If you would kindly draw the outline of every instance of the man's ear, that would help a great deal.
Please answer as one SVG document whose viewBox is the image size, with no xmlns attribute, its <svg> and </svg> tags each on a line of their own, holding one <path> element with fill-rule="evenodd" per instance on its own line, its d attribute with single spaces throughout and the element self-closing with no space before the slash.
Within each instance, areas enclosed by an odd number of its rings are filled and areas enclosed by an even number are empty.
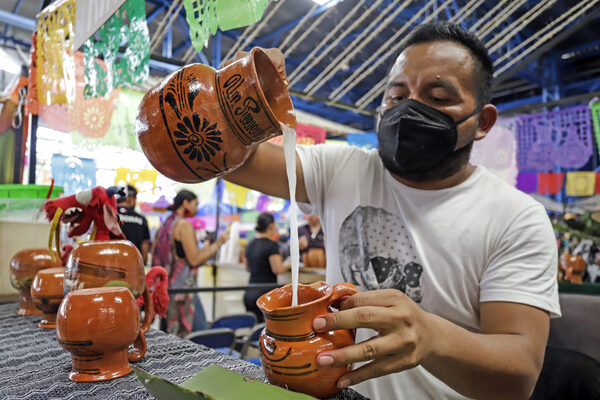
<svg viewBox="0 0 600 400">
<path fill-rule="evenodd" d="M 487 104 L 480 110 L 476 134 L 474 139 L 479 140 L 483 139 L 496 122 L 498 116 L 498 112 L 495 106 L 491 104 Z"/>
</svg>

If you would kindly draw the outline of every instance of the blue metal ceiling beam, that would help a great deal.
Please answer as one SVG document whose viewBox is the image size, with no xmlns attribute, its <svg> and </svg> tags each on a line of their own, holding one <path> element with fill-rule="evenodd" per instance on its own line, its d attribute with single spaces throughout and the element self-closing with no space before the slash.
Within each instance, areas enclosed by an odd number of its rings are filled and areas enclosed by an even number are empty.
<svg viewBox="0 0 600 400">
<path fill-rule="evenodd" d="M 264 43 L 274 40 L 278 40 L 279 36 L 284 32 L 296 26 L 304 17 L 303 16 L 284 25 L 265 36 L 258 39 L 260 41 Z M 330 0 L 322 6 L 318 8 L 312 13 L 310 14 L 309 18 L 312 18 L 321 14 L 338 3 L 343 0 Z M 269 46 L 272 47 L 276 45 L 276 43 Z"/>
<path fill-rule="evenodd" d="M 182 38 L 184 39 L 184 43 L 176 48 L 173 52 L 173 58 L 181 51 L 187 48 L 192 45 L 187 24 L 184 18 L 180 15 L 179 15 L 176 22 L 176 26 Z"/>
<path fill-rule="evenodd" d="M 13 26 L 28 30 L 31 32 L 35 31 L 36 24 L 35 20 L 28 18 L 2 10 L 0 10 L 0 21 Z"/>
<path fill-rule="evenodd" d="M 191 39 L 189 35 L 189 31 L 187 28 L 187 22 L 182 15 L 178 15 L 177 20 L 177 27 L 181 35 L 185 40 L 185 44 L 187 47 L 191 46 Z M 201 63 L 207 65 L 211 65 L 207 58 L 205 54 L 201 51 L 202 52 L 197 52 L 196 56 L 196 60 Z"/>
<path fill-rule="evenodd" d="M 214 68 L 219 68 L 221 61 L 222 54 L 221 53 L 221 42 L 222 38 L 221 31 L 217 30 L 216 34 L 212 37 L 211 41 L 212 57 L 212 62 L 211 66 Z"/>
<path fill-rule="evenodd" d="M 596 55 L 600 52 L 600 40 L 595 40 L 565 49 L 560 51 L 561 55 L 561 62 L 569 62 L 580 57 L 590 57 Z M 586 52 L 580 55 L 576 53 L 584 51 Z M 574 54 L 569 57 L 565 57 L 565 55 L 571 55 L 569 54 Z M 591 51 L 585 51 L 588 49 L 594 49 Z"/>
<path fill-rule="evenodd" d="M 31 46 L 31 42 L 24 41 L 13 37 L 11 36 L 4 35 L 0 35 L 0 43 L 9 43 L 16 46 L 17 45 L 23 47 L 23 50 L 28 51 L 28 50 Z"/>
<path fill-rule="evenodd" d="M 173 37 L 172 32 L 172 24 L 167 30 L 166 34 L 163 38 L 162 49 L 162 56 L 167 58 L 171 58 L 172 56 L 173 51 L 172 47 L 173 45 L 172 41 Z"/>
<path fill-rule="evenodd" d="M 151 13 L 147 18 L 147 23 L 149 23 L 159 14 L 164 10 L 165 10 L 165 6 L 164 5 L 160 5 L 153 11 Z"/>
<path fill-rule="evenodd" d="M 12 15 L 13 14 L 17 15 L 20 8 L 22 4 L 23 0 L 19 0 L 15 6 L 12 11 Z M 8 33 L 10 26 L 11 25 L 7 24 L 4 30 L 4 35 L 6 36 Z"/>
<path fill-rule="evenodd" d="M 600 7 L 597 7 L 588 12 L 588 14 L 580 18 L 572 23 L 565 29 L 548 41 L 517 64 L 514 65 L 501 75 L 497 77 L 495 81 L 499 83 L 504 81 L 515 75 L 519 71 L 557 45 L 597 17 L 600 13 Z"/>
<path fill-rule="evenodd" d="M 374 126 L 375 118 L 361 114 L 348 110 L 344 110 L 326 105 L 320 102 L 313 102 L 297 96 L 292 95 L 292 100 L 295 108 L 329 119 L 329 120 L 343 124 L 350 124 L 357 125 L 357 129 L 364 130 L 372 130 Z"/>
</svg>

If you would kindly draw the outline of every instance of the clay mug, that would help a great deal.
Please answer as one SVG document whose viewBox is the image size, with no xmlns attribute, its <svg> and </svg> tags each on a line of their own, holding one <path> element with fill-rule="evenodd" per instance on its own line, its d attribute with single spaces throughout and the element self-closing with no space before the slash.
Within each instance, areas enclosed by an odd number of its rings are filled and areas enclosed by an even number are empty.
<svg viewBox="0 0 600 400">
<path fill-rule="evenodd" d="M 287 88 L 283 71 L 279 71 L 263 49 L 254 48 L 250 53 L 218 70 L 202 64 L 192 64 L 175 71 L 145 95 L 140 104 L 136 124 L 138 139 L 143 150 L 150 163 L 162 174 L 176 181 L 192 183 L 201 182 L 228 173 L 243 164 L 256 144 L 282 134 L 281 123 L 295 129 L 296 121 L 292 103 Z"/>
<path fill-rule="evenodd" d="M 72 369 L 68 376 L 70 380 L 78 382 L 88 382 L 114 379 L 130 373 L 129 363 L 141 360 L 146 352 L 146 342 L 144 334 L 140 329 L 140 313 L 136 302 L 130 291 L 123 287 L 104 287 L 78 290 L 70 292 L 65 296 L 58 310 L 56 322 L 56 331 L 59 342 L 72 356 Z M 133 348 L 130 354 L 127 350 L 132 343 Z"/>
<path fill-rule="evenodd" d="M 318 367 L 316 361 L 319 353 L 344 347 L 354 344 L 354 332 L 349 330 L 340 330 L 318 333 L 313 330 L 312 324 L 315 317 L 332 312 L 330 306 L 341 298 L 358 293 L 356 287 L 349 283 L 342 283 L 332 286 L 322 281 L 307 285 L 298 284 L 298 306 L 291 307 L 292 286 L 289 284 L 266 293 L 257 300 L 257 305 L 265 317 L 265 327 L 259 339 L 259 347 L 263 369 L 270 383 L 320 398 L 331 397 L 339 391 L 336 385 L 337 380 L 351 369 L 351 365 L 340 367 Z"/>
<path fill-rule="evenodd" d="M 64 274 L 65 268 L 63 267 L 42 269 L 36 274 L 31 287 L 31 296 L 34 304 L 42 313 L 41 321 L 38 323 L 38 327 L 54 329 L 56 325 L 56 314 L 64 296 L 63 287 Z"/>
<path fill-rule="evenodd" d="M 563 281 L 575 283 L 582 283 L 582 277 L 585 272 L 587 265 L 585 261 L 582 256 L 578 255 L 566 254 L 562 254 L 559 260 L 559 265 L 563 273 Z"/>
<path fill-rule="evenodd" d="M 20 297 L 20 301 L 19 308 L 17 312 L 18 315 L 40 315 L 41 311 L 34 306 L 31 296 L 31 285 L 38 271 L 43 269 L 61 266 L 60 258 L 55 251 L 53 260 L 48 249 L 38 248 L 40 249 L 26 249 L 18 251 L 12 258 L 10 262 L 10 281 L 12 286 L 19 291 Z"/>
<path fill-rule="evenodd" d="M 144 297 L 145 313 L 142 323 L 142 331 L 146 333 L 152 322 L 154 316 L 152 299 L 145 282 L 145 274 L 142 256 L 139 251 L 129 240 L 110 240 L 108 241 L 84 242 L 74 247 L 69 256 L 65 270 L 64 289 L 65 293 L 76 290 L 99 287 L 111 287 L 120 286 L 128 288 L 136 299 L 141 295 Z"/>
</svg>

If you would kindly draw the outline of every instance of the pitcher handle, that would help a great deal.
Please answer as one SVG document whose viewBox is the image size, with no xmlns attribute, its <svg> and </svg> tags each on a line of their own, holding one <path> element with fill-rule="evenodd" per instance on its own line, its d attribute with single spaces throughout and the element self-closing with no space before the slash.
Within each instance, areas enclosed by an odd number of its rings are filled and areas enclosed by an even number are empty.
<svg viewBox="0 0 600 400">
<path fill-rule="evenodd" d="M 141 331 L 145 333 L 150 327 L 152 323 L 154 315 L 154 310 L 152 298 L 149 290 L 146 285 L 143 292 L 144 306 L 144 319 L 141 326 Z"/>
<path fill-rule="evenodd" d="M 128 353 L 128 362 L 137 362 L 141 360 L 145 354 L 147 349 L 147 345 L 144 333 L 141 328 L 137 337 L 133 343 L 133 347 L 132 351 Z"/>
<path fill-rule="evenodd" d="M 330 299 L 329 304 L 338 309 L 341 302 L 345 297 L 351 296 L 357 294 L 358 290 L 354 284 L 346 282 L 342 282 L 333 286 L 333 293 Z"/>
</svg>

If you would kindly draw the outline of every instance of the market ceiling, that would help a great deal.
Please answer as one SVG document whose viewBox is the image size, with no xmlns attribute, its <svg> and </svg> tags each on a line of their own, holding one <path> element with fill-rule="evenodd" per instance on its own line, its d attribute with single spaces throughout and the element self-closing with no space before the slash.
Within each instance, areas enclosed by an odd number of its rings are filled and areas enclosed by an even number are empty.
<svg viewBox="0 0 600 400">
<path fill-rule="evenodd" d="M 475 32 L 483 40 L 495 63 L 495 80 L 494 103 L 505 113 L 539 109 L 540 103 L 549 102 L 553 105 L 574 101 L 585 102 L 600 89 L 600 25 L 597 18 L 600 13 L 600 0 L 498 0 L 333 0 L 316 2 L 312 0 L 287 0 L 271 1 L 260 21 L 250 27 L 217 33 L 201 53 L 194 51 L 191 44 L 182 0 L 146 0 L 146 10 L 151 40 L 153 46 L 149 85 L 179 66 L 191 62 L 200 62 L 216 66 L 239 50 L 255 46 L 280 48 L 286 56 L 290 86 L 296 108 L 363 130 L 372 130 L 374 109 L 379 105 L 388 67 L 393 62 L 403 38 L 417 24 L 437 19 L 453 21 Z M 0 44 L 19 48 L 26 54 L 31 41 L 31 31 L 42 2 L 38 0 L 1 0 L 0 5 Z"/>
</svg>

